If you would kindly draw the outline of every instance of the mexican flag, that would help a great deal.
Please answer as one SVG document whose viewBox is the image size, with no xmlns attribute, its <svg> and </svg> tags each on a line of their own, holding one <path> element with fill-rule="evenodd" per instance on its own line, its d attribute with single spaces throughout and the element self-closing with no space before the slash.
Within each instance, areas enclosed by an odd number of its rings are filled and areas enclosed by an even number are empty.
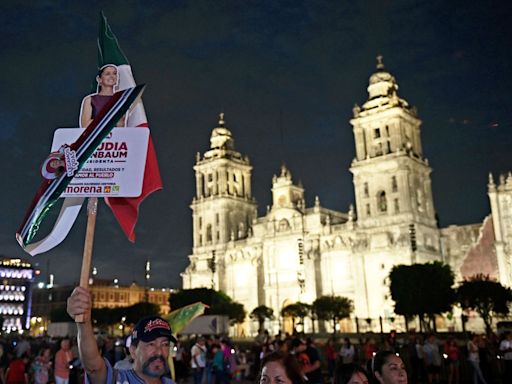
<svg viewBox="0 0 512 384">
<path fill-rule="evenodd" d="M 152 193 L 159 190 L 163 187 L 152 139 L 150 134 L 148 145 L 142 192 L 139 197 L 131 198 L 118 198 L 106 197 L 105 202 L 109 206 L 124 232 L 131 242 L 135 242 L 135 226 L 138 218 L 139 206 L 144 199 Z M 98 41 L 98 69 L 107 64 L 115 64 L 118 68 L 118 90 L 122 90 L 136 86 L 130 65 L 109 25 L 105 16 L 101 12 L 100 19 L 100 25 Z M 142 101 L 141 99 L 132 109 L 127 118 L 126 127 L 148 127 L 148 123 Z"/>
</svg>

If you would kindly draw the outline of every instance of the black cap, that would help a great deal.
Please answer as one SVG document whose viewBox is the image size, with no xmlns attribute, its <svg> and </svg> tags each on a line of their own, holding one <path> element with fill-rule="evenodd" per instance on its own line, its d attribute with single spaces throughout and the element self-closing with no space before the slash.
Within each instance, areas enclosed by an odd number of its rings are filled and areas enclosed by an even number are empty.
<svg viewBox="0 0 512 384">
<path fill-rule="evenodd" d="M 139 341 L 148 342 L 152 341 L 159 337 L 166 337 L 175 344 L 176 340 L 172 333 L 171 329 L 168 322 L 162 318 L 157 316 L 150 316 L 142 319 L 136 324 L 132 333 L 132 344 Z"/>
</svg>

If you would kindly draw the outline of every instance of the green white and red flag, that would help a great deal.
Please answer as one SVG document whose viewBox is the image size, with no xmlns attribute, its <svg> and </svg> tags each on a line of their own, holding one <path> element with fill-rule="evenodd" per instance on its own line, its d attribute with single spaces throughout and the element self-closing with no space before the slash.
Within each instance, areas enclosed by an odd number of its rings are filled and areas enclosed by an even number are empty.
<svg viewBox="0 0 512 384">
<path fill-rule="evenodd" d="M 105 202 L 111 209 L 115 217 L 126 235 L 131 242 L 135 242 L 135 227 L 137 222 L 139 211 L 139 207 L 143 200 L 152 193 L 163 188 L 155 151 L 152 139 L 150 134 L 148 145 L 142 190 L 140 197 L 127 198 L 115 197 L 105 197 Z M 118 70 L 118 89 L 121 90 L 135 86 L 135 83 L 131 67 L 108 23 L 106 18 L 102 12 L 100 18 L 100 25 L 98 41 L 98 69 L 108 64 L 113 64 L 117 66 Z M 127 117 L 126 124 L 127 127 L 149 127 L 142 100 L 139 100 L 137 104 L 133 107 Z"/>
<path fill-rule="evenodd" d="M 66 236 L 75 220 L 84 198 L 70 199 L 63 205 L 61 212 L 51 233 L 44 239 L 36 243 L 31 243 L 41 223 L 46 215 L 53 206 L 72 179 L 115 126 L 122 116 L 126 114 L 131 106 L 142 93 L 144 86 L 135 86 L 115 93 L 108 103 L 104 106 L 94 119 L 74 143 L 62 146 L 58 152 L 51 153 L 44 165 L 42 171 L 44 178 L 34 197 L 16 234 L 16 238 L 23 249 L 32 255 L 48 251 L 60 243 Z"/>
<path fill-rule="evenodd" d="M 65 198 L 58 217 L 50 233 L 44 238 L 37 242 L 32 242 L 41 222 L 47 213 L 53 206 L 72 177 L 59 175 L 53 180 L 44 180 L 38 190 L 16 235 L 18 241 L 24 250 L 32 255 L 46 252 L 60 244 L 66 237 L 75 222 L 84 201 L 84 197 L 69 197 Z M 162 183 L 152 139 L 150 135 L 148 145 L 141 196 L 132 198 L 104 198 L 130 242 L 135 242 L 135 226 L 138 218 L 139 206 L 146 197 L 153 192 L 162 189 Z M 126 93 L 121 91 L 135 87 L 135 83 L 130 66 L 107 22 L 105 16 L 101 13 L 100 22 L 100 32 L 98 38 L 98 63 L 99 69 L 106 64 L 115 64 L 118 68 L 118 89 L 120 95 Z M 122 114 L 113 118 L 108 111 L 114 105 L 110 102 L 99 114 L 90 125 L 107 127 L 108 133 L 115 126 L 120 117 L 126 114 L 125 127 L 148 127 L 147 119 L 142 102 L 139 97 L 135 102 L 132 100 L 121 108 L 116 107 L 116 111 L 122 110 Z M 86 148 L 89 155 L 80 157 L 79 169 L 101 142 L 101 140 Z M 64 154 L 55 154 L 49 156 L 43 167 Z M 108 115 L 107 121 L 99 121 L 104 115 Z M 43 175 L 51 175 L 46 169 L 42 169 Z M 139 86 L 138 93 L 143 92 Z M 89 127 L 84 131 L 89 133 Z"/>
</svg>

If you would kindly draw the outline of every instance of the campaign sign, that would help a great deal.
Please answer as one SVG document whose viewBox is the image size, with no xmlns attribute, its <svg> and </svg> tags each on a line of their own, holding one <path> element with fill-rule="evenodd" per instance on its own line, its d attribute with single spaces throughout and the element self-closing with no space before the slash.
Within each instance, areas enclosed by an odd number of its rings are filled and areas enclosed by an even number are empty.
<svg viewBox="0 0 512 384">
<path fill-rule="evenodd" d="M 60 197 L 137 197 L 141 195 L 149 136 L 149 128 L 114 128 L 75 176 Z M 52 146 L 52 152 L 58 151 L 63 144 L 73 143 L 83 132 L 83 128 L 64 128 L 55 130 Z"/>
</svg>

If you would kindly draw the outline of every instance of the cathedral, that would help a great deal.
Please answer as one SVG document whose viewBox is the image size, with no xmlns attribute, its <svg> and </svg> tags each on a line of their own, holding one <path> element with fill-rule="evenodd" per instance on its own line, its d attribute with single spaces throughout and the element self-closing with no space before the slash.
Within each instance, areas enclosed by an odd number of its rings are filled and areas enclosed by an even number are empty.
<svg viewBox="0 0 512 384">
<path fill-rule="evenodd" d="M 385 323 L 385 329 L 397 328 L 389 286 L 389 272 L 394 265 L 441 261 L 452 266 L 457 281 L 478 273 L 487 274 L 509 287 L 512 281 L 512 175 L 501 175 L 497 181 L 489 174 L 488 189 L 491 212 L 482 223 L 440 228 L 437 223 L 431 185 L 431 168 L 423 153 L 421 138 L 421 122 L 416 109 L 398 95 L 398 85 L 394 76 L 386 70 L 379 56 L 376 71 L 369 78 L 368 99 L 362 106 L 355 105 L 350 123 L 354 131 L 355 157 L 350 165 L 355 193 L 355 206 L 351 205 L 348 212 L 339 212 L 323 207 L 317 197 L 312 207 L 306 207 L 303 185 L 295 183 L 290 171 L 284 165 L 272 181 L 272 204 L 264 216 L 258 218 L 257 203 L 251 193 L 251 165 L 248 159 L 236 150 L 233 137 L 221 114 L 218 126 L 212 130 L 209 150 L 202 155 L 198 152 L 195 167 L 196 193 L 191 205 L 193 220 L 193 247 L 189 265 L 182 274 L 183 288 L 211 287 L 226 293 L 236 301 L 242 303 L 248 313 L 261 304 L 273 309 L 276 319 L 269 327 L 276 333 L 281 323 L 277 318 L 283 307 L 296 302 L 311 303 L 323 294 L 349 297 L 354 303 L 353 319 L 341 324 L 343 330 L 354 331 L 354 318 L 365 319 L 366 330 L 375 330 L 379 321 Z M 247 321 L 247 332 L 253 333 L 257 326 Z"/>
</svg>

